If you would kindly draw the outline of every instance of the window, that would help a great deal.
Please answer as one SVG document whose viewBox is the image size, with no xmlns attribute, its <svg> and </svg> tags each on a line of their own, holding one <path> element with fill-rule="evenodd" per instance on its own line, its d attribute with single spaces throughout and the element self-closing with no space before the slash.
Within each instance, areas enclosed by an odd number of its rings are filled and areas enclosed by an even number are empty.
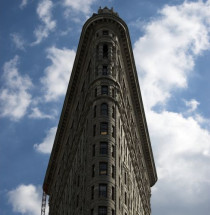
<svg viewBox="0 0 210 215">
<path fill-rule="evenodd" d="M 112 96 L 114 99 L 115 95 L 115 91 L 116 90 L 112 89 Z"/>
<path fill-rule="evenodd" d="M 127 193 L 125 191 L 125 205 L 127 205 Z"/>
<path fill-rule="evenodd" d="M 108 170 L 107 172 L 108 167 L 107 162 L 100 162 L 99 165 L 99 175 L 107 175 L 107 174 Z"/>
<path fill-rule="evenodd" d="M 112 177 L 113 179 L 115 174 L 114 173 L 115 169 L 113 165 L 112 166 Z"/>
<path fill-rule="evenodd" d="M 93 136 L 97 135 L 96 134 L 96 125 L 93 125 Z"/>
<path fill-rule="evenodd" d="M 91 209 L 91 215 L 94 215 L 94 209 Z"/>
<path fill-rule="evenodd" d="M 115 137 L 115 128 L 116 127 L 112 126 L 112 137 Z"/>
<path fill-rule="evenodd" d="M 91 198 L 93 201 L 94 197 L 94 186 L 92 186 L 91 189 Z"/>
<path fill-rule="evenodd" d="M 125 185 L 127 182 L 127 176 L 125 171 L 124 176 Z"/>
<path fill-rule="evenodd" d="M 95 143 L 92 147 L 92 155 L 94 158 L 95 154 Z"/>
<path fill-rule="evenodd" d="M 94 109 L 94 115 L 93 113 L 94 117 L 96 117 L 96 113 L 97 107 L 95 104 Z"/>
<path fill-rule="evenodd" d="M 99 184 L 99 197 L 107 197 L 107 184 Z"/>
<path fill-rule="evenodd" d="M 77 195 L 76 202 L 76 207 L 78 207 L 79 203 L 79 195 Z"/>
<path fill-rule="evenodd" d="M 114 194 L 115 190 L 114 192 L 114 187 L 112 187 L 112 200 L 114 200 Z"/>
<path fill-rule="evenodd" d="M 95 97 L 97 97 L 97 88 L 95 88 Z"/>
<path fill-rule="evenodd" d="M 92 168 L 92 177 L 96 176 L 95 175 L 95 165 L 93 163 Z"/>
<path fill-rule="evenodd" d="M 108 33 L 108 30 L 104 30 L 103 33 L 103 35 L 108 35 L 109 31 Z"/>
<path fill-rule="evenodd" d="M 112 157 L 116 157 L 114 155 L 115 149 L 114 145 L 112 145 L 111 150 Z"/>
<path fill-rule="evenodd" d="M 79 187 L 80 181 L 80 176 L 78 174 L 77 183 L 78 188 Z"/>
<path fill-rule="evenodd" d="M 108 142 L 100 142 L 100 154 L 107 155 L 108 153 Z"/>
<path fill-rule="evenodd" d="M 99 206 L 98 211 L 98 215 L 107 215 L 107 207 L 105 206 Z"/>
<path fill-rule="evenodd" d="M 106 115 L 107 117 L 108 113 L 108 104 L 106 103 L 102 103 L 101 106 L 101 115 Z"/>
<path fill-rule="evenodd" d="M 115 211 L 116 210 L 112 209 L 112 215 L 115 215 Z"/>
<path fill-rule="evenodd" d="M 112 106 L 112 118 L 115 118 L 115 108 L 116 107 Z"/>
<path fill-rule="evenodd" d="M 101 122 L 100 125 L 100 134 L 103 135 L 107 135 L 108 133 L 108 123 L 106 122 Z"/>
<path fill-rule="evenodd" d="M 101 94 L 106 95 L 108 95 L 108 86 L 104 85 L 102 85 L 101 88 Z"/>
<path fill-rule="evenodd" d="M 108 58 L 108 46 L 109 45 L 105 44 L 103 46 L 103 58 Z"/>
<path fill-rule="evenodd" d="M 108 70 L 107 66 L 103 66 L 102 73 L 102 75 L 108 75 Z"/>
</svg>

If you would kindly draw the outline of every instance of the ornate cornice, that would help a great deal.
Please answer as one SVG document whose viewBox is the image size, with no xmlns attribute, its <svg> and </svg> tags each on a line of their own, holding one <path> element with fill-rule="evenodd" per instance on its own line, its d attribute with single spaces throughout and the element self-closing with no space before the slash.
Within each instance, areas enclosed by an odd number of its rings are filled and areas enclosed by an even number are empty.
<svg viewBox="0 0 210 215">
<path fill-rule="evenodd" d="M 115 25 L 116 31 L 120 32 L 119 33 L 121 49 L 123 52 L 123 58 L 126 69 L 127 77 L 129 77 L 130 89 L 133 100 L 136 113 L 138 129 L 141 137 L 141 142 L 143 146 L 143 151 L 147 166 L 147 170 L 149 177 L 150 182 L 150 186 L 153 186 L 157 180 L 157 176 L 156 171 L 150 140 L 144 111 L 143 104 L 138 81 L 137 73 L 134 60 L 130 38 L 127 25 L 125 23 L 116 13 L 111 10 L 104 8 L 98 14 L 94 14 L 91 18 L 87 20 L 83 27 L 73 68 L 64 103 L 58 127 L 50 159 L 43 186 L 44 191 L 49 194 L 50 190 L 49 190 L 54 174 L 58 160 L 62 143 L 64 139 L 66 129 L 68 124 L 69 118 L 73 104 L 73 98 L 75 95 L 76 88 L 78 87 L 78 80 L 82 72 L 82 68 L 84 63 L 85 54 L 87 50 L 88 42 L 91 38 L 90 37 L 94 28 L 98 24 L 107 23 Z"/>
</svg>

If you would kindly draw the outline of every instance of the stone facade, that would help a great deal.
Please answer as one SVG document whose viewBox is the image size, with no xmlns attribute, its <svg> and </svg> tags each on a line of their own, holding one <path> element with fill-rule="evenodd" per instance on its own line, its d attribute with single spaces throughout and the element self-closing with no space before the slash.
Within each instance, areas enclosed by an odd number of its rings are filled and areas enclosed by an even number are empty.
<svg viewBox="0 0 210 215">
<path fill-rule="evenodd" d="M 49 215 L 151 215 L 150 201 L 151 191 L 150 187 L 154 185 L 157 180 L 156 171 L 141 97 L 128 29 L 125 23 L 111 8 L 99 9 L 98 14 L 94 14 L 84 25 L 81 36 L 60 120 L 43 187 L 43 189 L 49 196 Z"/>
</svg>

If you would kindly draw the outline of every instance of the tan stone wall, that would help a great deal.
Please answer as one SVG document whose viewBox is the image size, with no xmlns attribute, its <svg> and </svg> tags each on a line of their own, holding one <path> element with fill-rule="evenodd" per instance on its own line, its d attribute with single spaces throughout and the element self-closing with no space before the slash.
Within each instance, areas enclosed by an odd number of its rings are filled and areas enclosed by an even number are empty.
<svg viewBox="0 0 210 215">
<path fill-rule="evenodd" d="M 113 211 L 116 215 L 150 215 L 150 187 L 148 174 L 140 140 L 141 135 L 137 129 L 136 114 L 130 91 L 130 86 L 119 37 L 120 32 L 111 24 L 102 24 L 94 27 L 91 40 L 86 42 L 90 43 L 89 48 L 86 52 L 79 83 L 75 93 L 71 110 L 71 115 L 65 133 L 65 137 L 62 143 L 62 149 L 59 155 L 59 160 L 51 187 L 50 202 L 50 215 L 91 215 L 91 209 L 94 215 L 98 215 L 98 207 L 103 206 L 107 207 L 107 214 L 112 215 Z M 108 166 L 108 170 L 107 175 L 99 175 L 99 162 L 107 162 Z M 107 184 L 107 197 L 99 197 L 99 184 Z M 100 134 L 100 122 L 108 122 L 108 134 L 104 135 Z M 100 154 L 100 142 L 108 142 L 108 151 L 107 155 Z M 108 116 L 102 115 L 100 108 L 102 103 L 108 104 Z M 108 86 L 108 95 L 102 95 L 101 86 Z M 104 58 L 104 52 L 103 47 L 106 43 L 108 47 L 108 56 Z M 94 178 L 92 175 L 93 164 L 95 171 Z M 92 200 L 92 191 L 94 185 L 94 197 Z M 107 66 L 107 71 L 103 72 L 103 68 Z M 93 155 L 93 148 L 95 145 L 95 152 Z M 114 187 L 114 200 L 112 193 Z M 106 30 L 109 35 L 104 35 Z M 94 135 L 94 125 L 96 130 Z M 114 127 L 114 136 L 112 133 Z M 113 107 L 115 111 L 113 115 Z M 112 171 L 114 167 L 114 174 Z"/>
</svg>

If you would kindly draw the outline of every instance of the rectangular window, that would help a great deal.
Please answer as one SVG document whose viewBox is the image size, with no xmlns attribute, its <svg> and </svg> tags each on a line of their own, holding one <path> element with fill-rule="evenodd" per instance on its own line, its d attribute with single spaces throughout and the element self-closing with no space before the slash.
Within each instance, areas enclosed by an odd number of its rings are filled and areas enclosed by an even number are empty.
<svg viewBox="0 0 210 215">
<path fill-rule="evenodd" d="M 108 30 L 104 30 L 103 33 L 103 35 L 108 35 Z"/>
<path fill-rule="evenodd" d="M 112 166 L 112 178 L 114 178 L 115 174 L 115 169 L 113 164 Z"/>
<path fill-rule="evenodd" d="M 91 209 L 91 215 L 94 215 L 94 209 Z"/>
<path fill-rule="evenodd" d="M 93 163 L 92 168 L 92 177 L 96 176 L 95 175 L 95 165 Z"/>
<path fill-rule="evenodd" d="M 80 180 L 80 176 L 78 174 L 77 185 L 79 188 Z"/>
<path fill-rule="evenodd" d="M 95 97 L 97 97 L 97 88 L 95 88 Z"/>
<path fill-rule="evenodd" d="M 107 155 L 108 153 L 108 142 L 100 142 L 100 154 Z"/>
<path fill-rule="evenodd" d="M 105 206 L 99 206 L 98 211 L 98 215 L 107 215 L 107 207 Z"/>
<path fill-rule="evenodd" d="M 125 191 L 125 205 L 127 205 L 127 193 Z"/>
<path fill-rule="evenodd" d="M 115 108 L 116 107 L 112 106 L 112 118 L 115 118 Z"/>
<path fill-rule="evenodd" d="M 124 176 L 125 185 L 127 182 L 127 175 L 125 171 Z"/>
<path fill-rule="evenodd" d="M 100 134 L 103 135 L 107 135 L 108 133 L 108 123 L 106 122 L 101 122 L 100 125 Z"/>
<path fill-rule="evenodd" d="M 112 209 L 112 215 L 115 215 L 115 211 L 116 210 Z"/>
<path fill-rule="evenodd" d="M 112 137 L 115 137 L 115 128 L 116 127 L 112 126 Z"/>
<path fill-rule="evenodd" d="M 99 197 L 107 197 L 107 184 L 99 184 Z"/>
<path fill-rule="evenodd" d="M 114 156 L 115 152 L 115 148 L 114 145 L 112 145 L 111 150 L 112 157 L 116 157 Z"/>
<path fill-rule="evenodd" d="M 92 186 L 91 189 L 91 198 L 93 201 L 94 197 L 94 186 Z"/>
<path fill-rule="evenodd" d="M 108 104 L 106 103 L 102 103 L 101 106 L 101 115 L 103 115 L 107 116 L 108 114 Z"/>
<path fill-rule="evenodd" d="M 107 66 L 103 66 L 102 73 L 102 75 L 108 75 L 108 70 Z"/>
<path fill-rule="evenodd" d="M 97 107 L 95 104 L 94 109 L 94 113 L 93 114 L 95 119 L 96 115 Z"/>
<path fill-rule="evenodd" d="M 108 94 L 108 86 L 104 85 L 102 85 L 101 88 L 101 94 L 109 95 Z"/>
<path fill-rule="evenodd" d="M 114 99 L 115 95 L 115 91 L 116 90 L 112 89 L 112 96 Z"/>
<path fill-rule="evenodd" d="M 108 171 L 108 166 L 107 162 L 100 162 L 99 165 L 99 175 L 107 175 Z"/>
<path fill-rule="evenodd" d="M 97 135 L 96 134 L 96 125 L 93 125 L 93 136 Z"/>
<path fill-rule="evenodd" d="M 112 200 L 114 200 L 114 191 L 115 193 L 114 187 L 112 187 Z"/>
<path fill-rule="evenodd" d="M 109 45 L 105 44 L 103 46 L 103 58 L 108 58 L 108 46 Z"/>
<path fill-rule="evenodd" d="M 92 155 L 94 158 L 95 154 L 95 143 L 92 147 Z"/>
<path fill-rule="evenodd" d="M 79 203 L 79 195 L 77 195 L 76 202 L 76 207 L 78 207 Z"/>
</svg>

